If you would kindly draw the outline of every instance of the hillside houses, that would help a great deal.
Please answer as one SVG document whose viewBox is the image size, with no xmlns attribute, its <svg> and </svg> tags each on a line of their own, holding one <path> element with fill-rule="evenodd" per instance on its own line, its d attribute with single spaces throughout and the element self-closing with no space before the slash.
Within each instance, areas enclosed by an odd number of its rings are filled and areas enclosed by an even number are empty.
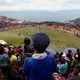
<svg viewBox="0 0 80 80">
<path fill-rule="evenodd" d="M 23 21 L 11 18 L 9 18 L 4 16 L 0 16 L 0 22 L 12 23 L 13 24 L 22 23 Z"/>
<path fill-rule="evenodd" d="M 59 22 L 55 22 L 51 21 L 53 22 L 48 21 L 42 22 L 36 22 L 24 21 L 26 20 L 23 21 L 11 18 L 6 17 L 4 16 L 0 16 L 0 31 L 4 31 L 5 30 L 17 28 L 24 27 L 40 27 L 38 28 L 43 27 L 47 27 L 53 29 L 54 28 L 68 32 L 72 33 L 76 35 L 77 33 L 79 36 L 80 32 L 80 25 L 78 24 L 65 23 Z"/>
</svg>

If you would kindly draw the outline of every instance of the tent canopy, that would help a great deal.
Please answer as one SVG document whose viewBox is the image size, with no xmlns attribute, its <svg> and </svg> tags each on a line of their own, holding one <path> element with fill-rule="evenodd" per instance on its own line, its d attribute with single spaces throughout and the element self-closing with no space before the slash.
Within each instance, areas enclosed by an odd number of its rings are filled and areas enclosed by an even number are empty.
<svg viewBox="0 0 80 80">
<path fill-rule="evenodd" d="M 7 44 L 6 41 L 2 40 L 0 40 L 0 44 L 4 45 Z"/>
<path fill-rule="evenodd" d="M 76 48 L 66 48 L 62 51 L 65 53 L 68 53 L 68 50 L 72 50 L 72 53 L 76 53 Z"/>
</svg>

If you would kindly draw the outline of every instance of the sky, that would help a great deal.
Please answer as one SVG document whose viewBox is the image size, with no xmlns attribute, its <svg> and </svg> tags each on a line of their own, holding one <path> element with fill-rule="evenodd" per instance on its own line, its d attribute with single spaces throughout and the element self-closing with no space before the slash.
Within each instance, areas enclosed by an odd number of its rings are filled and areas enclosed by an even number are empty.
<svg viewBox="0 0 80 80">
<path fill-rule="evenodd" d="M 9 11 L 14 10 L 45 10 L 49 11 L 62 10 L 69 10 L 76 9 L 80 9 L 80 0 L 0 0 L 0 10 L 2 11 L 6 11 L 11 10 Z"/>
</svg>

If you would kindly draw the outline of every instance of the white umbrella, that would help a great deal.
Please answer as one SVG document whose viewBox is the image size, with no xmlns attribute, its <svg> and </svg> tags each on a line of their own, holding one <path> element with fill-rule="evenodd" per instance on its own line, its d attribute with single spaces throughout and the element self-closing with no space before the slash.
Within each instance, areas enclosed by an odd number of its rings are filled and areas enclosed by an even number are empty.
<svg viewBox="0 0 80 80">
<path fill-rule="evenodd" d="M 4 40 L 0 40 L 0 44 L 4 45 L 7 44 Z"/>
</svg>

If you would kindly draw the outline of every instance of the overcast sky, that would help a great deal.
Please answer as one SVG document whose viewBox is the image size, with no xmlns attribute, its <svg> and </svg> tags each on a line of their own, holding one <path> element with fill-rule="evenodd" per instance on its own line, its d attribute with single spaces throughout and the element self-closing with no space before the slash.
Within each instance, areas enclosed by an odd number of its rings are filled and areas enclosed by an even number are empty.
<svg viewBox="0 0 80 80">
<path fill-rule="evenodd" d="M 67 10 L 76 9 L 80 9 L 80 0 L 0 0 L 0 10 L 49 10 L 47 11 L 51 10 L 49 11 L 60 10 Z"/>
</svg>

